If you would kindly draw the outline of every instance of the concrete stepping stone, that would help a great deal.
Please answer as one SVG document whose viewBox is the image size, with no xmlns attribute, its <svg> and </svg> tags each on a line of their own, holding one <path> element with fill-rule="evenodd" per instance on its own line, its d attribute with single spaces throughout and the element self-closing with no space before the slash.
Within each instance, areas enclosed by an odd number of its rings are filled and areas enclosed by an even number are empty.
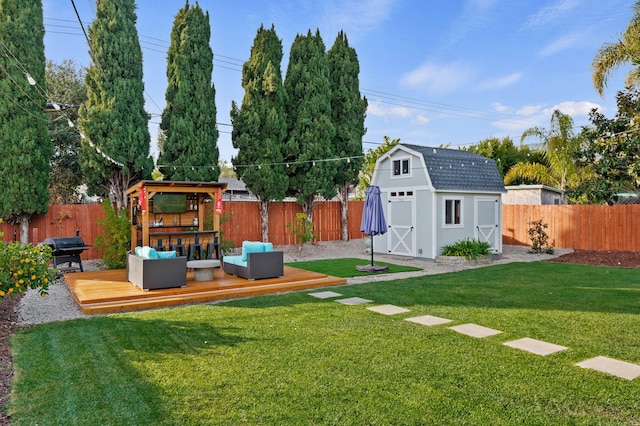
<svg viewBox="0 0 640 426">
<path fill-rule="evenodd" d="M 432 326 L 438 325 L 454 321 L 449 319 L 428 315 L 410 318 L 406 318 L 405 320 L 423 325 Z"/>
<path fill-rule="evenodd" d="M 383 305 L 372 307 L 367 308 L 367 309 L 381 314 L 388 315 L 392 315 L 409 312 L 410 310 L 400 307 L 388 304 L 387 305 Z"/>
<path fill-rule="evenodd" d="M 339 303 L 341 303 L 347 305 L 354 305 L 370 303 L 373 301 L 358 297 L 352 297 L 350 298 L 334 300 Z"/>
<path fill-rule="evenodd" d="M 504 345 L 529 352 L 539 355 L 544 356 L 568 349 L 567 347 L 562 346 L 530 338 L 523 338 L 516 340 L 512 341 L 503 343 Z"/>
<path fill-rule="evenodd" d="M 457 326 L 451 327 L 449 328 L 455 331 L 472 337 L 482 338 L 494 335 L 501 333 L 501 331 L 489 328 L 474 324 L 464 324 Z"/>
<path fill-rule="evenodd" d="M 575 364 L 576 365 L 583 368 L 596 370 L 605 373 L 629 380 L 633 380 L 640 376 L 640 365 L 630 363 L 602 356 L 597 356 L 597 357 L 589 359 L 579 363 Z"/>
<path fill-rule="evenodd" d="M 321 292 L 309 293 L 309 295 L 320 299 L 324 299 L 342 296 L 342 294 L 331 291 L 325 291 Z"/>
</svg>

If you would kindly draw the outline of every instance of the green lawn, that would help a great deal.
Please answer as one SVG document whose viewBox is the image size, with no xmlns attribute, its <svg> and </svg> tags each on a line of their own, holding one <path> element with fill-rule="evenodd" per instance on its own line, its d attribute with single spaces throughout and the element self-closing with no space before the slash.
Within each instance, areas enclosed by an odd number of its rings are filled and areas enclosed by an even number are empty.
<svg viewBox="0 0 640 426">
<path fill-rule="evenodd" d="M 640 420 L 640 379 L 629 381 L 574 366 L 577 362 L 600 355 L 640 364 L 640 285 L 638 270 L 539 262 L 493 266 L 454 273 L 330 288 L 346 297 L 358 296 L 374 300 L 376 304 L 393 304 L 411 309 L 407 314 L 385 316 L 369 311 L 363 305 L 349 306 L 308 296 L 308 291 L 238 300 L 224 303 L 105 316 L 43 325 L 19 332 L 12 340 L 15 374 L 10 410 L 13 424 L 68 425 L 124 424 L 185 425 L 219 424 L 344 425 L 460 425 L 638 424 Z M 527 336 L 566 346 L 569 350 L 543 357 L 504 346 L 504 342 Z M 499 335 L 478 340 L 449 330 L 448 326 L 470 322 L 504 331 Z M 429 327 L 407 322 L 403 318 L 430 314 L 455 320 L 451 324 Z"/>
<path fill-rule="evenodd" d="M 372 264 L 370 260 L 366 260 L 354 258 L 342 258 L 340 259 L 335 259 L 308 261 L 304 261 L 287 263 L 286 265 L 297 268 L 344 278 L 359 276 L 373 275 L 369 272 L 358 271 L 355 266 L 364 266 Z M 375 274 L 384 273 L 391 273 L 417 271 L 422 269 L 413 267 L 381 262 L 374 260 L 374 264 L 380 266 L 387 266 L 389 269 L 383 272 L 378 272 Z"/>
</svg>

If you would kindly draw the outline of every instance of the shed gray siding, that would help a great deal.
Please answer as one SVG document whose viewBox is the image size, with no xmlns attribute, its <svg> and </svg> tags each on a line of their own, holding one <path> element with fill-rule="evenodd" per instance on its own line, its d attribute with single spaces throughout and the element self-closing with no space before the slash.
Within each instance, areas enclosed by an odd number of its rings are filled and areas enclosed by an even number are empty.
<svg viewBox="0 0 640 426">
<path fill-rule="evenodd" d="M 380 158 L 376 164 L 371 183 L 380 187 L 383 201 L 387 207 L 385 213 L 390 228 L 388 233 L 375 238 L 374 248 L 377 253 L 389 253 L 400 254 L 404 246 L 398 242 L 404 234 L 412 246 L 412 251 L 409 255 L 414 257 L 432 259 L 441 254 L 441 247 L 464 238 L 474 238 L 477 233 L 475 227 L 477 200 L 494 196 L 498 202 L 505 189 L 494 160 L 466 151 L 426 147 L 408 144 L 399 144 Z M 445 202 L 445 200 L 461 200 L 462 214 L 462 224 L 445 225 Z M 410 231 L 406 229 L 407 214 L 412 216 L 413 225 Z M 401 161 L 409 159 L 409 170 L 405 169 Z M 394 216 L 402 216 L 399 224 Z M 401 212 L 398 208 L 404 208 L 411 211 Z M 501 241 L 497 248 L 501 252 Z M 394 161 L 396 165 L 394 174 Z"/>
</svg>

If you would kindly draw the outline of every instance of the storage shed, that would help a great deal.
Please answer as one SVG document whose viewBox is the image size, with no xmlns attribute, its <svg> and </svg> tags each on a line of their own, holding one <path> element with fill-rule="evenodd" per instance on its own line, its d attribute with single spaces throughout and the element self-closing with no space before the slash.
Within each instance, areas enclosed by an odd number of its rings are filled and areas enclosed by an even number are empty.
<svg viewBox="0 0 640 426">
<path fill-rule="evenodd" d="M 503 204 L 536 205 L 559 205 L 566 204 L 566 200 L 563 192 L 559 189 L 543 185 L 530 185 L 522 184 L 515 186 L 506 186 L 507 193 L 503 196 Z"/>
<path fill-rule="evenodd" d="M 472 238 L 490 242 L 494 254 L 502 253 L 502 199 L 502 194 L 506 192 L 501 176 L 493 160 L 468 151 L 428 147 L 401 143 L 377 159 L 371 183 L 380 187 L 382 199 L 386 206 L 385 214 L 388 226 L 388 233 L 375 237 L 374 245 L 375 251 L 381 253 L 431 259 L 441 254 L 442 247 L 462 239 Z"/>
</svg>

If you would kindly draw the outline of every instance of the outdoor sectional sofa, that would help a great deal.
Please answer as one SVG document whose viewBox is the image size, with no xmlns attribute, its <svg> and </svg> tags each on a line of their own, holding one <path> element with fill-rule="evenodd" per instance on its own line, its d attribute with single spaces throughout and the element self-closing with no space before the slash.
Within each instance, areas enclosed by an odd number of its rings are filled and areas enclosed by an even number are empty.
<svg viewBox="0 0 640 426">
<path fill-rule="evenodd" d="M 145 247 L 141 250 L 137 250 L 138 254 L 131 253 L 127 253 L 127 280 L 145 291 L 149 290 L 182 287 L 186 286 L 187 256 L 182 256 L 176 257 L 173 251 L 173 257 L 158 258 L 158 254 L 165 256 L 170 256 L 171 252 L 155 252 L 155 250 Z"/>
<path fill-rule="evenodd" d="M 283 256 L 283 251 L 274 251 L 272 243 L 268 243 L 245 241 L 242 244 L 242 254 L 238 256 L 223 256 L 223 269 L 225 273 L 241 277 L 249 280 L 271 278 L 279 277 L 284 275 Z"/>
</svg>

